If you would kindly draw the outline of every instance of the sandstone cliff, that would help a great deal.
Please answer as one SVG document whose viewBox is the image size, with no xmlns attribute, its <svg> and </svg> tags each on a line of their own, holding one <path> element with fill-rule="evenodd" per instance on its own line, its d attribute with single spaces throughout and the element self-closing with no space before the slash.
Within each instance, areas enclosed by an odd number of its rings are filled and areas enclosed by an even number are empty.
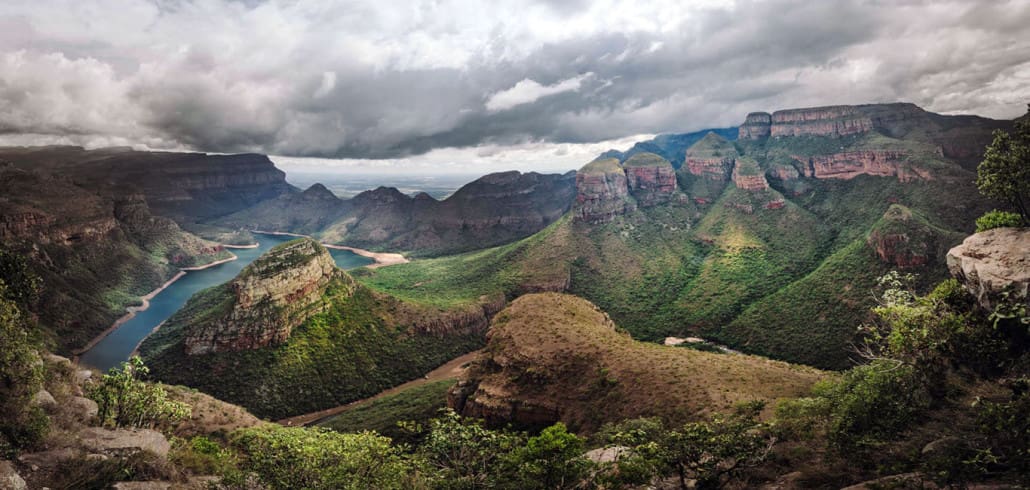
<svg viewBox="0 0 1030 490">
<path fill-rule="evenodd" d="M 769 137 L 771 132 L 772 117 L 769 113 L 763 112 L 752 112 L 747 115 L 744 123 L 739 128 L 738 139 L 745 140 L 752 140 L 763 139 Z"/>
<path fill-rule="evenodd" d="M 350 294 L 354 287 L 352 279 L 336 267 L 334 261 L 326 249 L 313 240 L 303 238 L 277 246 L 245 268 L 238 276 L 225 286 L 217 305 L 211 305 L 212 309 L 206 317 L 195 318 L 186 333 L 184 347 L 188 355 L 256 349 L 285 342 L 290 336 L 293 329 L 328 306 L 325 296 L 331 286 L 333 296 Z"/>
<path fill-rule="evenodd" d="M 860 111 L 854 106 L 831 106 L 823 107 L 783 110 L 774 112 L 771 117 L 770 137 L 785 136 L 796 136 L 813 135 L 837 137 L 867 132 L 873 129 L 872 119 Z"/>
<path fill-rule="evenodd" d="M 636 208 L 635 203 L 629 195 L 628 181 L 625 172 L 616 159 L 603 159 L 593 161 L 582 168 L 576 175 L 576 186 L 577 190 L 576 205 L 574 209 L 576 219 L 592 223 L 602 223 L 611 221 L 615 217 Z"/>
<path fill-rule="evenodd" d="M 678 188 L 675 171 L 670 163 L 662 157 L 652 153 L 639 153 L 626 160 L 624 168 L 626 174 L 629 192 L 641 207 L 648 207 L 669 202 L 676 197 Z"/>
<path fill-rule="evenodd" d="M 691 175 L 699 176 L 715 180 L 727 180 L 733 167 L 735 160 L 739 155 L 731 142 L 714 133 L 709 133 L 686 151 L 685 162 L 684 166 Z"/>
<path fill-rule="evenodd" d="M 916 180 L 932 180 L 932 175 L 929 171 L 908 163 L 908 152 L 897 150 L 855 150 L 823 155 L 817 155 L 808 157 L 800 156 L 792 156 L 801 164 L 803 176 L 820 179 L 841 179 L 848 180 L 861 175 L 886 176 L 896 176 L 900 181 L 905 182 Z"/>
<path fill-rule="evenodd" d="M 742 157 L 737 159 L 736 164 L 733 169 L 732 176 L 732 180 L 735 186 L 741 189 L 752 191 L 760 191 L 768 189 L 769 187 L 764 175 L 759 167 L 758 162 L 752 158 L 748 157 Z"/>
<path fill-rule="evenodd" d="M 952 275 L 959 279 L 984 308 L 993 309 L 1005 295 L 1009 301 L 1020 302 L 1030 306 L 1030 228 L 998 228 L 969 236 L 959 245 L 948 251 L 947 258 L 948 268 Z"/>
</svg>

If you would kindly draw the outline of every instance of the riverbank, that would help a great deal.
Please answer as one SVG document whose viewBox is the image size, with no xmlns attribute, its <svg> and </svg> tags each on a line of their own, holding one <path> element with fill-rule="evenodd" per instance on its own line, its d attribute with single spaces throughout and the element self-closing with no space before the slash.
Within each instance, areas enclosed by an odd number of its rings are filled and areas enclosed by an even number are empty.
<svg viewBox="0 0 1030 490">
<path fill-rule="evenodd" d="M 235 249 L 251 249 L 259 247 L 261 245 L 258 243 L 247 245 L 241 245 L 221 244 L 222 248 Z"/>
<path fill-rule="evenodd" d="M 371 269 L 411 262 L 400 253 L 373 252 L 368 250 L 352 247 L 319 242 L 319 243 L 327 248 L 349 251 L 360 256 L 372 259 L 376 263 L 366 266 Z M 279 232 L 259 230 L 249 230 L 253 233 L 273 235 L 313 238 L 307 235 L 285 232 Z"/>
<path fill-rule="evenodd" d="M 171 278 L 157 288 L 141 298 L 141 304 L 137 306 L 130 306 L 126 308 L 126 314 L 116 320 L 110 327 L 106 329 L 81 348 L 73 351 L 73 357 L 72 361 L 77 363 L 80 356 L 94 347 L 102 340 L 116 330 L 122 325 L 132 319 L 140 312 L 147 310 L 150 306 L 150 301 L 158 294 L 183 277 L 189 271 L 197 271 L 202 270 L 233 261 L 239 258 L 230 252 L 231 257 L 200 266 L 184 268 L 180 268 L 178 272 Z"/>
<path fill-rule="evenodd" d="M 319 411 L 287 418 L 275 422 L 281 425 L 288 426 L 307 426 L 317 424 L 357 406 L 365 403 L 412 388 L 430 383 L 447 379 L 458 379 L 467 369 L 467 365 L 479 355 L 480 351 L 474 351 L 451 360 L 432 371 L 422 378 L 415 379 L 381 392 L 371 397 L 358 400 L 339 406 Z"/>
</svg>

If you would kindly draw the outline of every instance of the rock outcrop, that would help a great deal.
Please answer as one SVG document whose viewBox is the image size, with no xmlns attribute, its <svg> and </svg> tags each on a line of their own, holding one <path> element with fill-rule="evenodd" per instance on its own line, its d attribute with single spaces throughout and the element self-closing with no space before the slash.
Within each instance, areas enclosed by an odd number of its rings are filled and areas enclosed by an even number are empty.
<svg viewBox="0 0 1030 490">
<path fill-rule="evenodd" d="M 221 293 L 220 301 L 210 307 L 224 310 L 191 326 L 186 334 L 185 349 L 188 355 L 256 349 L 285 342 L 290 336 L 292 330 L 313 315 L 324 310 L 328 304 L 322 297 L 331 284 L 347 290 L 354 288 L 352 279 L 336 267 L 334 261 L 326 249 L 312 239 L 303 238 L 277 246 L 245 268 Z"/>
<path fill-rule="evenodd" d="M 768 183 L 756 160 L 749 157 L 742 157 L 737 159 L 732 174 L 732 180 L 735 186 L 741 189 L 751 191 L 761 191 L 769 188 Z"/>
<path fill-rule="evenodd" d="M 803 136 L 808 135 L 838 137 L 867 132 L 873 129 L 873 122 L 871 118 L 863 113 L 855 106 L 830 106 L 824 107 L 783 110 L 774 112 L 771 117 L 770 137 L 789 136 Z"/>
<path fill-rule="evenodd" d="M 872 228 L 867 238 L 867 245 L 875 251 L 880 260 L 884 263 L 904 269 L 922 266 L 931 260 L 936 238 L 933 229 L 924 217 L 915 214 L 910 208 L 897 204 L 892 204 L 881 218 Z"/>
<path fill-rule="evenodd" d="M 803 176 L 819 179 L 839 179 L 848 180 L 861 175 L 884 176 L 896 176 L 900 181 L 905 182 L 916 180 L 932 180 L 932 174 L 928 171 L 908 163 L 908 153 L 898 150 L 856 150 L 825 155 L 805 156 L 792 156 L 801 164 Z"/>
<path fill-rule="evenodd" d="M 670 162 L 653 153 L 639 153 L 626 160 L 624 168 L 626 174 L 629 192 L 641 207 L 648 207 L 668 202 L 674 199 L 678 189 L 675 171 Z"/>
<path fill-rule="evenodd" d="M 593 161 L 582 168 L 576 175 L 576 183 L 577 193 L 575 209 L 575 216 L 577 220 L 593 223 L 603 223 L 611 221 L 617 216 L 625 213 L 635 208 L 635 204 L 629 194 L 628 180 L 624 171 L 617 159 L 611 158 Z"/>
<path fill-rule="evenodd" d="M 984 308 L 992 309 L 1005 294 L 1010 301 L 1019 301 L 1030 305 L 1030 228 L 997 228 L 969 236 L 959 245 L 947 252 L 947 263 L 950 273 L 961 281 Z"/>
<path fill-rule="evenodd" d="M 739 155 L 731 142 L 714 133 L 708 133 L 707 135 L 688 149 L 686 153 L 684 166 L 689 174 L 715 180 L 727 180 L 733 167 L 735 160 Z"/>
<path fill-rule="evenodd" d="M 747 115 L 744 123 L 738 128 L 738 139 L 745 140 L 752 140 L 763 139 L 769 137 L 771 133 L 772 117 L 769 113 L 763 112 L 752 112 Z"/>
</svg>

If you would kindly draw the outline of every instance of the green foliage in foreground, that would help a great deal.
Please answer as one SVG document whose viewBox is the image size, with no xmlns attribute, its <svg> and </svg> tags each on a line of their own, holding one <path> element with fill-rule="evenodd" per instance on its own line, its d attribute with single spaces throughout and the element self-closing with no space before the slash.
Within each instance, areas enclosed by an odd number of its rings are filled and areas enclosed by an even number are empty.
<svg viewBox="0 0 1030 490">
<path fill-rule="evenodd" d="M 1016 121 L 1014 130 L 1011 134 L 1001 131 L 995 131 L 993 142 L 986 148 L 983 160 L 977 168 L 977 187 L 985 196 L 1002 200 L 1011 205 L 1020 215 L 1024 225 L 1030 225 L 1030 118 L 1023 118 Z"/>
<path fill-rule="evenodd" d="M 438 415 L 439 410 L 445 408 L 447 391 L 455 384 L 453 379 L 446 379 L 415 387 L 358 405 L 320 424 L 339 432 L 358 432 L 370 430 L 391 438 L 396 442 L 415 442 L 411 432 L 399 426 L 399 422 L 415 422 L 423 425 Z"/>
<path fill-rule="evenodd" d="M 13 292 L 0 279 L 0 415 L 0 458 L 4 458 L 19 449 L 35 444 L 46 434 L 49 424 L 42 410 L 32 404 L 33 397 L 42 388 L 43 370 L 37 351 L 40 346 L 34 335 L 32 326 L 12 299 L 22 296 Z"/>
<path fill-rule="evenodd" d="M 991 210 L 976 220 L 976 232 L 979 233 L 992 229 L 1006 227 L 1018 227 L 1023 226 L 1024 222 L 1020 214 L 996 210 Z"/>
<path fill-rule="evenodd" d="M 183 403 L 170 400 L 166 390 L 158 385 L 147 383 L 143 380 L 148 374 L 149 370 L 137 355 L 117 368 L 113 368 L 98 381 L 87 388 L 87 395 L 99 404 L 98 419 L 102 425 L 110 425 L 116 428 L 125 427 L 147 428 L 166 425 L 176 421 L 189 418 L 191 414 L 190 406 Z"/>
</svg>

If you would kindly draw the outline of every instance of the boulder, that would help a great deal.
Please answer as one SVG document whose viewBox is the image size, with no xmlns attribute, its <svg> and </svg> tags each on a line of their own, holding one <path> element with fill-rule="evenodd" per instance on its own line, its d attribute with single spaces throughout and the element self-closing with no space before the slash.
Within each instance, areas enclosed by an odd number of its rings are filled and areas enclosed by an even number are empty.
<svg viewBox="0 0 1030 490">
<path fill-rule="evenodd" d="M 68 404 L 79 420 L 86 421 L 91 420 L 98 415 L 99 408 L 97 403 L 91 399 L 77 396 L 71 398 Z"/>
<path fill-rule="evenodd" d="M 170 449 L 170 445 L 167 439 L 159 432 L 148 429 L 107 429 L 94 427 L 83 430 L 79 435 L 82 446 L 92 452 L 113 455 L 119 455 L 130 454 L 141 451 L 147 451 L 162 457 L 166 457 Z"/>
<path fill-rule="evenodd" d="M 13 465 L 8 461 L 0 461 L 0 490 L 23 490 L 27 488 L 26 482 L 24 481 L 16 471 Z"/>
<path fill-rule="evenodd" d="M 57 466 L 60 462 L 78 457 L 79 452 L 71 448 L 61 448 L 41 452 L 21 454 L 18 458 L 19 462 L 34 469 L 43 468 L 51 468 Z"/>
<path fill-rule="evenodd" d="M 1030 287 L 1030 228 L 997 228 L 969 236 L 959 245 L 949 250 L 947 257 L 947 263 L 950 273 L 964 284 L 966 289 L 976 297 L 981 306 L 991 310 L 1006 293 L 1010 300 L 1028 302 Z"/>
<path fill-rule="evenodd" d="M 70 366 L 71 362 L 68 358 L 50 353 L 44 354 L 44 359 L 51 364 L 66 365 Z"/>
<path fill-rule="evenodd" d="M 598 448 L 587 452 L 585 456 L 587 459 L 597 464 L 616 462 L 624 456 L 630 454 L 632 450 L 628 447 L 624 446 L 614 446 L 610 447 Z"/>
<path fill-rule="evenodd" d="M 840 490 L 871 490 L 888 488 L 893 489 L 909 489 L 932 490 L 940 488 L 930 480 L 926 478 L 920 473 L 904 473 L 867 481 L 843 488 Z"/>
<path fill-rule="evenodd" d="M 45 389 L 42 389 L 33 396 L 32 402 L 33 404 L 44 408 L 52 408 L 57 406 L 57 403 L 54 397 Z"/>
</svg>

